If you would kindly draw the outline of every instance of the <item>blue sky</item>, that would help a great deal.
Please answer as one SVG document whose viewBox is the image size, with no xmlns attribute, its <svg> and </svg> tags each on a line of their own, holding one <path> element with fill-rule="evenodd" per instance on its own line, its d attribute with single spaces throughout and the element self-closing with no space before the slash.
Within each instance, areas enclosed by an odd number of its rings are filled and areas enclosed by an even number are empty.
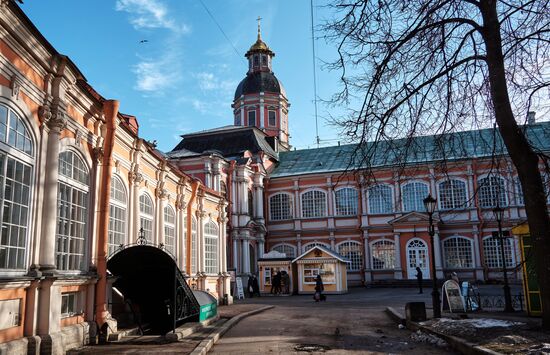
<svg viewBox="0 0 550 355">
<path fill-rule="evenodd" d="M 271 1 L 203 0 L 231 41 L 239 54 L 225 38 L 198 0 L 114 0 L 88 1 L 62 0 L 50 1 L 26 0 L 21 7 L 37 27 L 59 52 L 69 56 L 80 69 L 94 88 L 107 98 L 121 100 L 121 112 L 137 115 L 140 125 L 140 135 L 148 140 L 156 139 L 160 150 L 169 151 L 176 145 L 181 134 L 232 124 L 232 110 L 230 106 L 236 86 L 244 78 L 247 68 L 244 53 L 256 40 L 257 17 L 262 16 L 262 37 L 276 54 L 273 66 L 274 72 L 285 87 L 291 106 L 289 115 L 292 146 L 299 148 L 315 147 L 313 75 L 309 0 L 283 0 Z M 317 72 L 319 97 L 326 99 L 337 90 L 337 74 L 322 70 L 319 62 Z M 323 121 L 330 109 L 319 103 L 320 135 L 321 139 L 334 139 L 330 144 L 336 144 L 337 132 Z M 334 49 L 317 40 L 317 57 L 326 61 L 334 56 Z M 316 15 L 318 23 L 322 16 Z"/>
</svg>

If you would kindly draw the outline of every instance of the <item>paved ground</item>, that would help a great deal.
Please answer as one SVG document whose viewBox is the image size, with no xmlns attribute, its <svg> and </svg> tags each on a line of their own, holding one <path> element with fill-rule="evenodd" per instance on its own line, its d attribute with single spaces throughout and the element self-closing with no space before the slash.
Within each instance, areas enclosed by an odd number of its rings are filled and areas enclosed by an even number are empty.
<svg viewBox="0 0 550 355">
<path fill-rule="evenodd" d="M 273 297 L 265 297 L 245 300 L 249 304 L 274 304 L 275 308 L 244 319 L 226 333 L 210 352 L 214 354 L 287 354 L 300 353 L 295 350 L 296 346 L 310 344 L 325 346 L 326 354 L 345 354 L 349 353 L 374 354 L 378 353 L 407 354 L 453 354 L 450 350 L 426 344 L 413 342 L 410 338 L 411 331 L 398 329 L 396 325 L 384 312 L 385 307 L 392 306 L 402 309 L 405 302 L 414 301 L 423 301 L 428 304 L 430 300 L 429 292 L 419 295 L 415 289 L 362 289 L 352 289 L 348 295 L 329 295 L 327 302 L 315 303 L 311 296 Z"/>
</svg>

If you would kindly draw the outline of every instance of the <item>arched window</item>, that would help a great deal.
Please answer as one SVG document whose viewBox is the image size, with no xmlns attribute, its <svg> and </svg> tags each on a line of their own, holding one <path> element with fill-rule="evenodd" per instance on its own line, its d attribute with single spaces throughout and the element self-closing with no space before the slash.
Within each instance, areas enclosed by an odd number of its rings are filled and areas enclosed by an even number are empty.
<svg viewBox="0 0 550 355">
<path fill-rule="evenodd" d="M 500 240 L 490 236 L 483 239 L 483 246 L 485 266 L 489 268 L 502 268 L 502 259 L 500 245 Z M 503 240 L 504 244 L 504 251 L 506 262 L 507 267 L 513 267 L 514 265 L 512 244 L 513 240 L 511 238 L 507 238 Z"/>
<path fill-rule="evenodd" d="M 315 217 L 322 217 L 326 216 L 326 193 L 322 191 L 318 190 L 312 190 L 302 194 L 301 198 L 302 212 L 302 217 L 306 218 Z"/>
<path fill-rule="evenodd" d="M 208 274 L 217 274 L 219 270 L 218 267 L 218 228 L 214 222 L 210 221 L 211 222 L 206 223 L 204 227 L 205 253 L 205 272 Z"/>
<path fill-rule="evenodd" d="M 146 194 L 142 194 L 139 198 L 140 218 L 140 228 L 142 228 L 144 233 L 144 237 L 150 242 L 154 241 L 153 240 L 153 222 L 154 216 L 153 203 L 150 197 Z"/>
<path fill-rule="evenodd" d="M 362 269 L 363 263 L 363 254 L 361 244 L 357 242 L 351 241 L 345 241 L 347 242 L 340 243 L 338 247 L 338 253 L 351 261 L 351 263 L 347 263 L 347 269 L 350 271 L 358 271 Z"/>
<path fill-rule="evenodd" d="M 109 224 L 108 233 L 108 250 L 110 255 L 126 242 L 126 227 L 127 205 L 127 197 L 123 183 L 118 176 L 113 176 L 111 183 L 110 196 Z"/>
<path fill-rule="evenodd" d="M 294 246 L 287 244 L 280 244 L 273 247 L 272 250 L 274 250 L 278 252 L 286 254 L 287 257 L 290 258 L 295 258 L 296 256 L 296 250 Z"/>
<path fill-rule="evenodd" d="M 305 252 L 315 247 L 316 246 L 320 246 L 330 250 L 330 245 L 326 244 L 327 243 L 317 242 L 312 242 L 303 246 L 303 248 L 304 252 Z"/>
<path fill-rule="evenodd" d="M 506 192 L 504 177 L 493 175 L 482 178 L 478 180 L 478 196 L 479 206 L 482 208 L 493 208 L 497 206 L 503 207 L 507 207 Z"/>
<path fill-rule="evenodd" d="M 32 140 L 23 122 L 17 114 L 6 106 L 0 104 L 0 211 L 2 211 L 2 231 L 0 241 L 0 270 L 4 269 L 19 270 L 26 268 L 26 251 L 28 242 L 29 212 L 31 196 L 32 176 L 34 161 Z"/>
<path fill-rule="evenodd" d="M 371 245 L 372 267 L 375 270 L 395 269 L 395 246 L 393 241 L 389 240 L 380 240 L 373 242 Z"/>
<path fill-rule="evenodd" d="M 368 191 L 369 213 L 374 214 L 385 214 L 393 212 L 393 207 L 392 188 L 388 185 L 382 184 L 380 185 L 376 185 L 369 188 Z"/>
<path fill-rule="evenodd" d="M 524 205 L 524 199 L 522 187 L 520 182 L 519 177 L 515 177 L 514 180 L 514 186 L 515 192 L 514 190 L 515 200 L 516 204 L 521 206 Z"/>
<path fill-rule="evenodd" d="M 457 236 L 448 238 L 443 241 L 443 248 L 446 268 L 473 268 L 473 252 L 472 241 L 466 238 Z"/>
<path fill-rule="evenodd" d="M 284 220 L 293 218 L 292 211 L 292 199 L 291 195 L 283 193 L 279 193 L 270 197 L 270 216 L 271 220 Z"/>
<path fill-rule="evenodd" d="M 335 191 L 335 199 L 336 215 L 342 216 L 357 215 L 358 203 L 358 194 L 356 189 L 352 188 L 342 188 Z"/>
<path fill-rule="evenodd" d="M 466 187 L 466 183 L 461 180 L 455 179 L 451 179 L 439 183 L 438 187 L 439 197 L 438 195 L 439 207 L 441 210 L 458 209 L 465 208 L 467 199 Z"/>
<path fill-rule="evenodd" d="M 420 182 L 412 182 L 403 186 L 402 189 L 403 212 L 418 211 L 425 211 L 423 200 L 428 196 L 429 192 L 428 185 L 424 183 Z"/>
<path fill-rule="evenodd" d="M 174 210 L 169 206 L 164 207 L 164 230 L 165 246 L 166 250 L 170 252 L 172 255 L 176 256 L 175 241 L 175 215 Z"/>
<path fill-rule="evenodd" d="M 85 267 L 85 253 L 87 245 L 88 215 L 88 195 L 89 191 L 88 178 L 89 174 L 86 166 L 82 160 L 72 151 L 66 151 L 59 154 L 58 208 L 56 250 L 56 264 L 58 270 L 83 270 Z"/>
<path fill-rule="evenodd" d="M 248 190 L 248 213 L 251 218 L 255 216 L 254 205 L 254 196 L 252 190 Z"/>
<path fill-rule="evenodd" d="M 194 274 L 198 272 L 197 257 L 197 244 L 198 242 L 197 237 L 198 239 L 197 227 L 198 227 L 196 218 L 192 215 L 191 232 L 191 273 Z"/>
</svg>

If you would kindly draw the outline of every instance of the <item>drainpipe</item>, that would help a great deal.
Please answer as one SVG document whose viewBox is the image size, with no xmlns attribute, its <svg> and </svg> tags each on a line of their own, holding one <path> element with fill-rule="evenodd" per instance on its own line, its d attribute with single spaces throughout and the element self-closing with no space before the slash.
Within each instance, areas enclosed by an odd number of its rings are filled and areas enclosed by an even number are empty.
<svg viewBox="0 0 550 355">
<path fill-rule="evenodd" d="M 108 315 L 106 290 L 107 288 L 107 270 L 106 265 L 108 249 L 108 231 L 109 209 L 110 190 L 112 171 L 112 153 L 116 128 L 116 122 L 119 106 L 118 100 L 106 100 L 103 105 L 103 110 L 106 123 L 106 131 L 104 139 L 103 154 L 99 153 L 101 161 L 98 165 L 101 167 L 100 184 L 102 188 L 100 192 L 99 201 L 98 232 L 97 239 L 97 266 L 98 280 L 96 286 L 96 320 L 102 329 Z"/>
</svg>

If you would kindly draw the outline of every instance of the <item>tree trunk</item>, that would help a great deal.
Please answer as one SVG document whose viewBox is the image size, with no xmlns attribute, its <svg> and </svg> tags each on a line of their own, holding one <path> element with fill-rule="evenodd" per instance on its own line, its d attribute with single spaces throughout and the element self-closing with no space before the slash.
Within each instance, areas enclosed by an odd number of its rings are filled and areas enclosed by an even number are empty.
<svg viewBox="0 0 550 355">
<path fill-rule="evenodd" d="M 511 108 L 505 74 L 499 21 L 496 6 L 496 0 L 487 0 L 480 3 L 484 24 L 483 33 L 486 48 L 490 87 L 495 116 L 502 138 L 518 174 L 523 191 L 526 210 L 530 232 L 534 247 L 536 268 L 543 306 L 543 329 L 550 329 L 550 276 L 550 220 L 543 183 L 539 169 L 539 157 L 533 150 L 517 123 Z"/>
</svg>

